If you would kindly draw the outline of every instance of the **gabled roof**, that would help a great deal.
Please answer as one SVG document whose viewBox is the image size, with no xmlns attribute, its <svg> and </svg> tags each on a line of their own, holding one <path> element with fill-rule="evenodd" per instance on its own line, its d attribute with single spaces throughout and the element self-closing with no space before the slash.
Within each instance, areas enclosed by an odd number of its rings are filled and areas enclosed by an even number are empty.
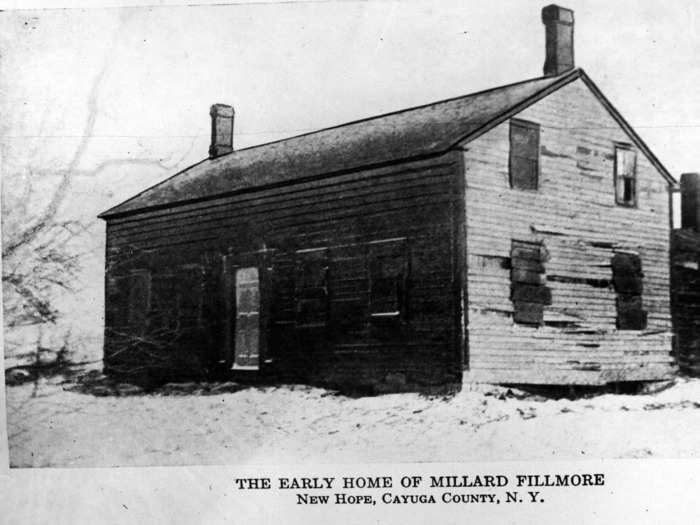
<svg viewBox="0 0 700 525">
<path fill-rule="evenodd" d="M 406 160 L 442 154 L 459 144 L 473 139 L 552 92 L 581 77 L 607 109 L 671 185 L 674 179 L 581 69 L 576 69 L 559 76 L 541 77 L 430 104 L 357 121 L 282 140 L 238 150 L 214 159 L 205 159 L 101 214 L 101 219 L 173 204 L 196 201 L 249 189 L 274 185 Z"/>
</svg>

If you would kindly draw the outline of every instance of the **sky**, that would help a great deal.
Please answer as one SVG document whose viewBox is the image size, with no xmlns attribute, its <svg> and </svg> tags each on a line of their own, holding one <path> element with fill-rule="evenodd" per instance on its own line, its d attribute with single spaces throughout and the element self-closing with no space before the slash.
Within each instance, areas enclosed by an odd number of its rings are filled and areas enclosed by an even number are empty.
<svg viewBox="0 0 700 525">
<path fill-rule="evenodd" d="M 95 184 L 111 186 L 109 206 L 162 177 L 206 157 L 209 140 L 209 106 L 215 102 L 235 105 L 235 147 L 244 147 L 348 121 L 542 75 L 544 56 L 544 30 L 539 13 L 545 2 L 529 0 L 491 0 L 487 2 L 409 1 L 247 3 L 239 5 L 10 10 L 0 14 L 0 45 L 4 51 L 0 68 L 1 149 L 4 172 L 23 170 L 30 164 L 35 175 L 70 165 L 77 149 L 82 150 L 75 168 L 88 175 L 99 169 Z M 697 2 L 686 0 L 664 2 L 569 0 L 564 5 L 575 10 L 575 58 L 674 175 L 700 169 L 700 161 L 694 147 L 700 138 L 700 45 Z"/>
</svg>

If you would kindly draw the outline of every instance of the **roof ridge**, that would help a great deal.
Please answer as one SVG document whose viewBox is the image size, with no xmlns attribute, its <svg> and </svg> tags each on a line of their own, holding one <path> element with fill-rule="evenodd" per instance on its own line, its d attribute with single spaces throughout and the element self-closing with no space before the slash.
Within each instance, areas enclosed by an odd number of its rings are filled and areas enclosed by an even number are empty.
<svg viewBox="0 0 700 525">
<path fill-rule="evenodd" d="M 241 152 L 249 152 L 258 148 L 262 148 L 325 132 L 355 125 L 426 108 L 491 93 L 525 84 L 548 79 L 562 79 L 573 73 L 570 71 L 556 77 L 540 76 L 490 88 L 462 95 L 439 100 L 420 105 L 372 116 L 314 130 L 309 132 L 251 146 L 244 148 L 238 149 L 214 159 L 205 158 L 152 185 L 140 192 L 110 208 L 97 216 L 102 219 L 124 205 L 140 197 L 146 193 L 199 165 L 209 161 L 217 163 L 221 160 L 229 159 Z"/>
<path fill-rule="evenodd" d="M 323 132 L 341 128 L 408 112 L 426 108 L 432 106 L 486 94 L 492 92 L 517 86 L 523 84 L 548 79 L 561 79 L 566 77 L 578 68 L 557 76 L 545 76 L 535 77 L 478 91 L 452 97 L 410 107 L 349 121 L 280 139 L 258 144 L 235 150 L 217 158 L 224 158 L 237 152 L 245 151 L 312 135 Z"/>
<path fill-rule="evenodd" d="M 221 196 L 245 189 L 289 182 L 306 176 L 329 175 L 344 169 L 365 169 L 382 162 L 398 162 L 411 158 L 409 153 L 419 155 L 436 155 L 445 153 L 459 143 L 475 138 L 506 118 L 585 74 L 581 68 L 575 68 L 561 75 L 537 77 L 340 124 L 285 138 L 240 149 L 214 159 L 206 158 L 170 176 L 100 214 L 101 218 L 133 213 L 154 207 Z M 339 144 L 352 148 L 340 154 L 332 148 Z M 205 179 L 209 180 L 204 188 L 198 188 L 197 183 Z M 386 129 L 379 125 L 383 121 L 393 125 Z M 403 132 L 396 134 L 394 128 L 401 125 Z M 318 135 L 318 141 L 302 139 Z M 348 133 L 331 133 L 348 128 Z M 424 111 L 427 107 L 435 110 Z"/>
</svg>

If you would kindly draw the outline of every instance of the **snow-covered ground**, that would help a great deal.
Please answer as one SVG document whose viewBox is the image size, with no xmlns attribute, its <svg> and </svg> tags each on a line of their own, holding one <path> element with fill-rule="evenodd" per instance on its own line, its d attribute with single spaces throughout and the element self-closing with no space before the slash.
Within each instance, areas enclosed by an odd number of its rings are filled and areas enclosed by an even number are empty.
<svg viewBox="0 0 700 525">
<path fill-rule="evenodd" d="M 172 395 L 150 394 L 99 397 L 65 390 L 56 380 L 7 388 L 7 411 L 11 466 L 106 466 L 147 465 L 396 462 L 645 457 L 700 457 L 700 379 L 680 379 L 672 386 L 656 393 L 641 395 L 605 395 L 579 400 L 554 400 L 533 396 L 512 396 L 505 388 L 482 385 L 467 385 L 454 397 L 428 397 L 415 394 L 401 394 L 351 399 L 322 389 L 300 386 L 257 387 L 218 395 Z"/>
</svg>

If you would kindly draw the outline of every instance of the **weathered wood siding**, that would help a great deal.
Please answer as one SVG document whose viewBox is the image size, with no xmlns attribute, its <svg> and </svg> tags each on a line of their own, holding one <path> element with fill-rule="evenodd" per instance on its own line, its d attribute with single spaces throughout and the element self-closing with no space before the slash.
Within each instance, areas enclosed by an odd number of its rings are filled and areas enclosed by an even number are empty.
<svg viewBox="0 0 700 525">
<path fill-rule="evenodd" d="M 231 357 L 224 352 L 232 343 L 230 282 L 224 261 L 240 261 L 244 254 L 261 250 L 270 276 L 265 292 L 270 309 L 266 333 L 270 349 L 264 357 L 263 374 L 283 379 L 335 385 L 369 386 L 378 390 L 412 389 L 419 385 L 437 385 L 461 381 L 460 318 L 461 299 L 458 267 L 462 268 L 463 238 L 463 195 L 460 154 L 453 152 L 437 158 L 264 189 L 110 219 L 107 226 L 107 309 L 106 362 L 118 368 L 125 343 L 119 334 L 133 334 L 138 329 L 128 324 L 127 299 L 121 283 L 137 270 L 146 271 L 154 282 L 162 275 L 181 275 L 180 268 L 199 268 L 199 280 L 191 281 L 190 289 L 200 289 L 201 299 L 189 297 L 199 314 L 186 316 L 181 326 L 196 334 L 182 344 L 175 338 L 167 348 L 178 366 L 163 373 L 168 378 L 177 373 L 206 376 L 219 367 L 229 368 Z M 401 319 L 373 320 L 368 311 L 370 299 L 368 256 L 380 240 L 404 239 L 408 272 L 407 310 Z M 327 321 L 300 327 L 297 294 L 304 264 L 319 265 L 306 255 L 315 250 L 324 254 L 329 298 Z M 137 362 L 148 354 L 131 352 Z"/>
<path fill-rule="evenodd" d="M 672 372 L 669 282 L 669 199 L 666 182 L 641 152 L 637 151 L 638 207 L 633 209 L 616 205 L 614 189 L 614 142 L 632 142 L 580 79 L 520 112 L 516 117 L 541 124 L 539 189 L 533 192 L 509 188 L 509 124 L 503 123 L 465 146 L 464 158 L 466 187 L 469 378 L 474 380 L 550 384 L 597 384 L 617 381 L 658 379 Z M 543 327 L 514 324 L 511 298 L 510 257 L 512 240 L 542 242 L 550 258 L 545 264 L 546 285 L 551 289 L 552 304 L 545 307 Z M 648 312 L 648 327 L 640 331 L 616 330 L 616 294 L 612 285 L 611 262 L 615 249 L 637 252 L 643 264 L 643 306 Z"/>
<path fill-rule="evenodd" d="M 687 374 L 700 375 L 700 233 L 690 229 L 685 230 L 674 230 L 672 235 L 671 254 L 672 296 L 673 316 L 679 365 L 681 370 Z"/>
</svg>

